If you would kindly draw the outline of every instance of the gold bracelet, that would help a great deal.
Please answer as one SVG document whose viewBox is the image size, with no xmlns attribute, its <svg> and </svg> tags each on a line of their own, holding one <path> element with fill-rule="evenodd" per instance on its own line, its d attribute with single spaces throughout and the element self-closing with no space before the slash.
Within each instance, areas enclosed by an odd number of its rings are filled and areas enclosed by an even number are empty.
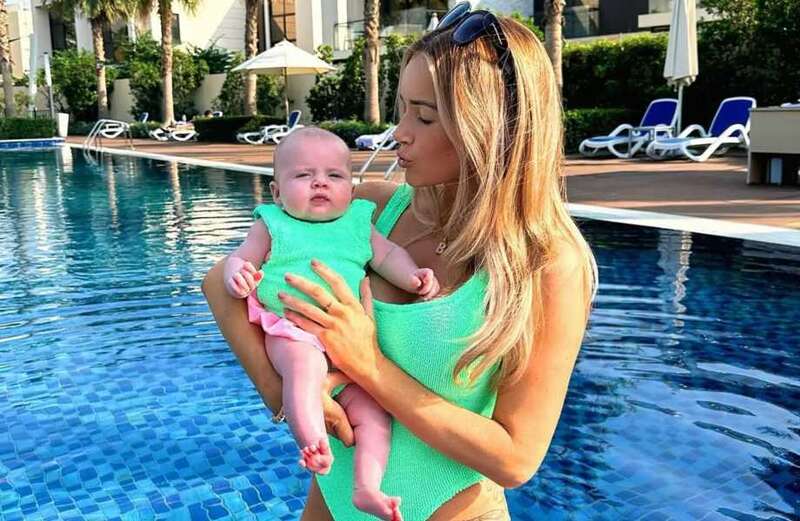
<svg viewBox="0 0 800 521">
<path fill-rule="evenodd" d="M 282 405 L 279 410 L 275 413 L 272 415 L 271 420 L 273 423 L 277 424 L 281 423 L 285 421 L 285 417 L 284 408 Z"/>
</svg>

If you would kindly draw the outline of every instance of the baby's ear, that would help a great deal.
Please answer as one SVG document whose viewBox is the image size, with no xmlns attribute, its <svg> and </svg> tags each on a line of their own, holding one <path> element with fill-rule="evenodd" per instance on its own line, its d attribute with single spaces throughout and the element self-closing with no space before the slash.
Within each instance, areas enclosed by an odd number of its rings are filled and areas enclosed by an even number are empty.
<svg viewBox="0 0 800 521">
<path fill-rule="evenodd" d="M 278 184 L 274 181 L 274 180 L 270 182 L 269 186 L 272 197 L 273 200 L 275 204 L 279 204 L 280 202 L 280 192 Z"/>
</svg>

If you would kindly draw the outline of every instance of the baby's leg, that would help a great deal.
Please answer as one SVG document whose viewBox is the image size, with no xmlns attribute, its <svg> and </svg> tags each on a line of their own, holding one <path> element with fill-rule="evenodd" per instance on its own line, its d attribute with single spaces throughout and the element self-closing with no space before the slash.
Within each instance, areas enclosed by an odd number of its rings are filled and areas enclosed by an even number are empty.
<svg viewBox="0 0 800 521">
<path fill-rule="evenodd" d="M 327 474 L 333 461 L 325 428 L 322 404 L 322 385 L 328 369 L 326 356 L 312 345 L 265 334 L 266 351 L 273 365 L 284 381 L 282 394 L 284 410 L 289 425 L 301 450 L 301 464 L 313 472 Z"/>
<path fill-rule="evenodd" d="M 342 391 L 338 399 L 344 409 L 353 428 L 355 440 L 354 475 L 354 486 L 353 501 L 356 507 L 388 521 L 402 521 L 399 509 L 400 497 L 388 497 L 380 491 L 380 486 L 385 470 L 389 454 L 391 433 L 391 418 L 370 395 L 358 386 L 351 384 Z"/>
</svg>

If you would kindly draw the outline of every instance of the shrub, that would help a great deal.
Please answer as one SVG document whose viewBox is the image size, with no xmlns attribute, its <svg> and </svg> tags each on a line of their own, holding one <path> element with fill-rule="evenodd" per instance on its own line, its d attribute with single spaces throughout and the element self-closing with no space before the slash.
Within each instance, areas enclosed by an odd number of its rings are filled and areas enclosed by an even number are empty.
<svg viewBox="0 0 800 521">
<path fill-rule="evenodd" d="M 135 102 L 130 112 L 135 116 L 146 111 L 155 119 L 162 119 L 161 46 L 148 33 L 139 37 L 136 42 L 125 41 L 118 47 L 122 60 L 119 69 L 120 76 L 130 78 L 130 89 Z M 193 97 L 194 93 L 209 70 L 208 64 L 203 59 L 197 59 L 191 54 L 179 49 L 173 49 L 173 95 L 174 111 L 177 118 L 185 114 L 189 119 L 198 112 L 194 109 Z"/>
<path fill-rule="evenodd" d="M 244 75 L 240 72 L 233 72 L 229 70 L 224 81 L 220 94 L 214 101 L 212 105 L 215 110 L 221 110 L 224 114 L 232 116 L 244 114 Z M 283 113 L 283 81 L 282 77 L 275 76 L 259 75 L 257 79 L 256 107 L 259 114 L 276 115 Z M 242 53 L 237 53 L 231 58 L 230 67 L 232 68 L 243 62 L 244 58 Z"/>
<path fill-rule="evenodd" d="M 25 139 L 48 138 L 55 136 L 56 132 L 56 124 L 54 120 L 47 118 L 38 118 L 34 119 L 26 118 L 0 118 L 0 139 Z"/>
<path fill-rule="evenodd" d="M 72 136 L 87 136 L 93 127 L 95 123 L 94 122 L 80 121 L 70 118 L 68 129 L 68 134 Z"/>
<path fill-rule="evenodd" d="M 358 136 L 365 134 L 378 134 L 385 130 L 390 125 L 384 124 L 374 125 L 363 121 L 355 120 L 349 120 L 345 121 L 324 121 L 319 124 L 320 127 L 335 134 L 344 140 L 350 148 L 355 148 L 355 141 Z"/>
<path fill-rule="evenodd" d="M 666 54 L 667 36 L 662 34 L 626 37 L 618 41 L 600 40 L 589 43 L 568 44 L 563 53 L 564 89 L 563 93 L 565 108 L 602 107 L 610 108 L 621 107 L 642 111 L 652 99 L 673 96 L 675 91 L 666 84 L 662 74 Z"/>
<path fill-rule="evenodd" d="M 564 116 L 565 138 L 565 152 L 570 153 L 576 152 L 581 141 L 594 135 L 601 135 L 610 132 L 620 124 L 625 123 L 630 123 L 635 117 L 630 110 L 617 108 L 598 108 L 594 109 L 577 109 L 565 111 Z"/>
<path fill-rule="evenodd" d="M 71 49 L 71 50 L 58 51 L 54 53 L 51 67 L 53 83 L 54 99 L 59 111 L 69 110 L 75 120 L 97 120 L 97 83 L 95 71 L 95 59 L 93 54 L 87 51 Z M 109 94 L 111 93 L 113 82 L 117 75 L 116 70 L 111 67 L 106 67 L 106 83 Z"/>
<path fill-rule="evenodd" d="M 232 67 L 234 53 L 224 48 L 216 47 L 216 41 L 205 49 L 191 45 L 188 46 L 188 49 L 195 61 L 201 61 L 205 62 L 208 68 L 208 74 L 214 74 L 225 73 Z"/>
<path fill-rule="evenodd" d="M 362 36 L 356 40 L 351 54 L 344 62 L 337 72 L 318 77 L 306 100 L 315 121 L 343 119 L 352 120 L 363 117 L 365 97 L 363 58 L 365 41 Z M 393 119 L 395 99 L 401 61 L 406 48 L 417 39 L 417 35 L 390 35 L 385 38 L 383 43 L 384 47 L 379 66 L 380 97 L 383 103 L 381 111 L 383 119 Z M 330 52 L 322 45 L 317 51 L 321 58 L 330 60 Z"/>
<path fill-rule="evenodd" d="M 285 124 L 285 119 L 268 116 L 256 115 L 258 116 L 229 116 L 210 118 L 196 118 L 194 122 L 195 129 L 198 133 L 198 140 L 203 141 L 226 142 L 236 142 L 236 134 L 240 132 L 254 131 L 263 126 L 273 124 Z"/>
<path fill-rule="evenodd" d="M 149 132 L 158 128 L 162 126 L 162 123 L 155 121 L 148 121 L 143 123 L 139 122 L 131 123 L 130 126 L 131 134 L 132 138 L 149 138 Z"/>
</svg>

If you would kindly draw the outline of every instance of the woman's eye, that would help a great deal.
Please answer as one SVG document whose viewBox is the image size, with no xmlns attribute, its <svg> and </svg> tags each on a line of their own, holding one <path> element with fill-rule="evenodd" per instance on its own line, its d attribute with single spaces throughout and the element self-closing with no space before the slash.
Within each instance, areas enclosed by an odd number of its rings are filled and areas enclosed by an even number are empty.
<svg viewBox="0 0 800 521">
<path fill-rule="evenodd" d="M 421 116 L 417 118 L 422 124 L 427 125 L 431 124 L 434 121 L 430 120 L 427 120 L 423 118 Z"/>
</svg>

